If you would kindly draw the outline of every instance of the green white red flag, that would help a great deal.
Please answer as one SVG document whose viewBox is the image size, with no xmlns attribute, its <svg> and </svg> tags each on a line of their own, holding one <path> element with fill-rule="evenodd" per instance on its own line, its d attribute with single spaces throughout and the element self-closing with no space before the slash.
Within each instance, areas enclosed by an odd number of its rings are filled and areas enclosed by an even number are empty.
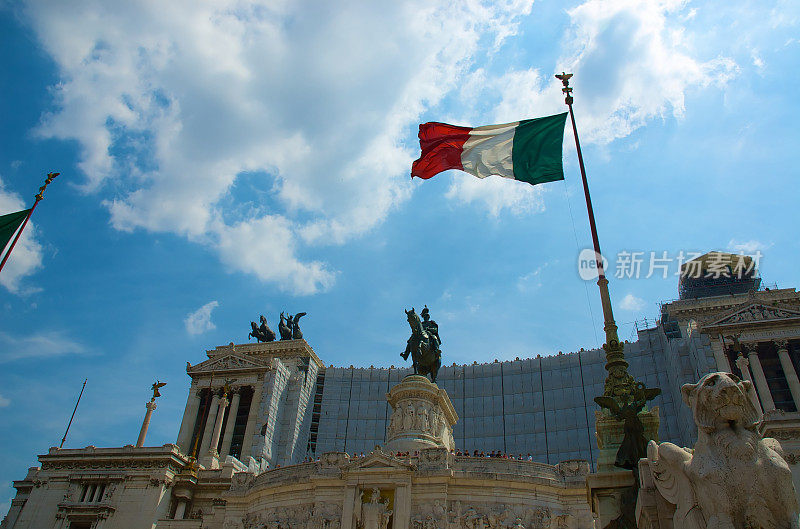
<svg viewBox="0 0 800 529">
<path fill-rule="evenodd" d="M 482 179 L 492 175 L 528 182 L 532 185 L 564 179 L 562 159 L 563 134 L 567 112 L 557 115 L 505 124 L 484 126 L 472 128 L 435 122 L 421 124 L 419 128 L 421 155 L 412 165 L 412 175 L 427 180 L 440 172 L 450 169 L 459 169 Z"/>
<path fill-rule="evenodd" d="M 0 256 L 5 248 L 20 226 L 28 216 L 30 209 L 2 215 L 0 215 Z"/>
</svg>

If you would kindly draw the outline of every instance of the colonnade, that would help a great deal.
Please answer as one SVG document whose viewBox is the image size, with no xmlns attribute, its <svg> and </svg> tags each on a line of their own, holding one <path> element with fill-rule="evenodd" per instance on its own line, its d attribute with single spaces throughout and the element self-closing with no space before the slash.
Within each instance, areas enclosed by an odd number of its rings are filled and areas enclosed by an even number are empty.
<svg viewBox="0 0 800 529">
<path fill-rule="evenodd" d="M 736 366 L 741 371 L 743 378 L 753 383 L 757 397 L 753 399 L 758 411 L 767 412 L 776 409 L 775 402 L 762 366 L 758 351 L 759 342 L 750 342 L 744 341 L 739 343 L 738 355 L 735 361 Z M 777 355 L 793 400 L 796 409 L 800 412 L 800 380 L 790 356 L 788 340 L 770 340 L 777 348 Z M 724 365 L 720 361 L 720 357 L 715 353 L 720 370 L 730 366 L 726 355 Z"/>
<path fill-rule="evenodd" d="M 210 388 L 199 389 L 193 382 L 189 395 L 177 442 L 183 453 L 195 455 L 199 459 L 223 457 L 230 454 L 238 412 L 243 394 L 247 391 L 252 391 L 252 398 L 249 405 L 247 420 L 239 459 L 246 459 L 250 454 L 263 384 L 237 386 L 233 388 L 217 387 L 211 389 L 212 393 L 208 413 L 201 409 L 202 394 Z M 201 436 L 199 446 L 195 448 L 194 429 Z M 206 420 L 201 424 L 196 424 L 202 418 L 197 415 L 202 413 Z M 226 422 L 226 414 L 230 416 Z"/>
</svg>

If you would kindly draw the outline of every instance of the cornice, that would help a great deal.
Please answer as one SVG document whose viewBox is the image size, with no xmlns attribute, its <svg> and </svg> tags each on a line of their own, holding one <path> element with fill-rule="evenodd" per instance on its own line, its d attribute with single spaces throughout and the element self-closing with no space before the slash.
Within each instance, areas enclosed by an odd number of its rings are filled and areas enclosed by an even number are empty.
<svg viewBox="0 0 800 529">
<path fill-rule="evenodd" d="M 782 302 L 792 306 L 800 305 L 800 293 L 793 289 L 784 289 L 753 291 L 743 294 L 735 294 L 702 298 L 680 299 L 669 302 L 662 305 L 671 317 L 678 319 L 688 319 L 692 315 L 698 313 L 706 314 L 710 312 L 726 311 L 733 308 L 753 303 L 773 304 Z"/>
<path fill-rule="evenodd" d="M 159 469 L 176 473 L 180 472 L 188 463 L 188 459 L 181 453 L 176 445 L 168 444 L 161 447 L 149 447 L 137 448 L 130 445 L 120 448 L 105 448 L 87 447 L 83 449 L 61 449 L 54 447 L 46 454 L 38 456 L 42 470 L 140 470 Z"/>
<path fill-rule="evenodd" d="M 283 358 L 310 358 L 316 365 L 318 369 L 324 368 L 324 364 L 319 358 L 309 344 L 303 339 L 296 340 L 281 340 L 270 342 L 265 342 L 238 344 L 231 343 L 223 346 L 219 346 L 214 349 L 205 351 L 210 359 L 226 354 L 237 353 L 250 357 Z"/>
</svg>

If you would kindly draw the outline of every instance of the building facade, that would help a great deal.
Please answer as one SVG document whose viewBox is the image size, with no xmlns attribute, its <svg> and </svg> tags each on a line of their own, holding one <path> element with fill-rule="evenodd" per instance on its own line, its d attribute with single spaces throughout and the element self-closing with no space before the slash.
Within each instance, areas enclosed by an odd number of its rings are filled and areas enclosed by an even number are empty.
<svg viewBox="0 0 800 529">
<path fill-rule="evenodd" d="M 327 367 L 305 340 L 219 346 L 206 352 L 207 360 L 186 366 L 190 382 L 185 411 L 174 446 L 68 450 L 51 449 L 25 479 L 14 483 L 18 491 L 2 528 L 58 527 L 63 529 L 153 527 L 388 529 L 440 529 L 471 528 L 592 527 L 592 515 L 587 500 L 587 476 L 598 467 L 597 420 L 609 421 L 592 399 L 603 392 L 605 358 L 601 349 L 501 362 L 442 367 L 437 382 L 453 411 L 447 443 L 413 453 L 385 449 L 397 423 L 389 394 L 410 374 L 411 369 Z M 691 447 L 697 434 L 690 411 L 682 402 L 681 387 L 713 371 L 731 372 L 754 383 L 753 400 L 764 413 L 763 432 L 781 440 L 797 481 L 800 452 L 800 296 L 795 289 L 765 289 L 752 277 L 681 283 L 680 298 L 664 304 L 658 325 L 638 331 L 638 340 L 624 345 L 633 378 L 663 391 L 652 403 L 660 440 Z M 519 459 L 470 457 L 475 452 L 512 454 Z M 700 270 L 711 261 L 704 255 Z"/>
</svg>

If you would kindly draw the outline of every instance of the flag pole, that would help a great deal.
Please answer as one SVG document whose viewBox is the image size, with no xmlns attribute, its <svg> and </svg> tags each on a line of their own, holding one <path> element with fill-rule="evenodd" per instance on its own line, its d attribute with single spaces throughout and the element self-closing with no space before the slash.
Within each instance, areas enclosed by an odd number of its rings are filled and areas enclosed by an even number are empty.
<svg viewBox="0 0 800 529">
<path fill-rule="evenodd" d="M 588 183 L 573 110 L 573 104 L 572 89 L 569 85 L 569 81 L 573 74 L 562 73 L 555 75 L 563 84 L 562 91 L 565 95 L 565 103 L 567 104 L 572 125 L 588 214 L 598 274 L 597 284 L 599 288 L 604 320 L 604 327 L 606 342 L 602 345 L 606 355 L 606 363 L 605 367 L 609 374 L 605 384 L 604 396 L 619 397 L 629 394 L 630 389 L 635 382 L 627 370 L 628 364 L 624 357 L 624 346 L 619 342 L 617 326 L 614 319 L 608 286 L 608 282 L 605 273 Z"/>
<path fill-rule="evenodd" d="M 59 448 L 62 448 L 73 420 L 78 406 L 85 388 L 88 379 L 85 379 L 81 390 L 75 406 L 68 424 L 64 435 L 61 441 Z"/>
<path fill-rule="evenodd" d="M 35 209 L 38 204 L 43 198 L 43 194 L 45 190 L 55 177 L 59 176 L 60 173 L 48 173 L 47 178 L 45 181 L 44 185 L 39 188 L 39 193 L 36 195 L 34 203 L 27 215 L 5 255 L 0 263 L 0 270 L 1 272 L 14 247 L 20 237 Z"/>
</svg>

